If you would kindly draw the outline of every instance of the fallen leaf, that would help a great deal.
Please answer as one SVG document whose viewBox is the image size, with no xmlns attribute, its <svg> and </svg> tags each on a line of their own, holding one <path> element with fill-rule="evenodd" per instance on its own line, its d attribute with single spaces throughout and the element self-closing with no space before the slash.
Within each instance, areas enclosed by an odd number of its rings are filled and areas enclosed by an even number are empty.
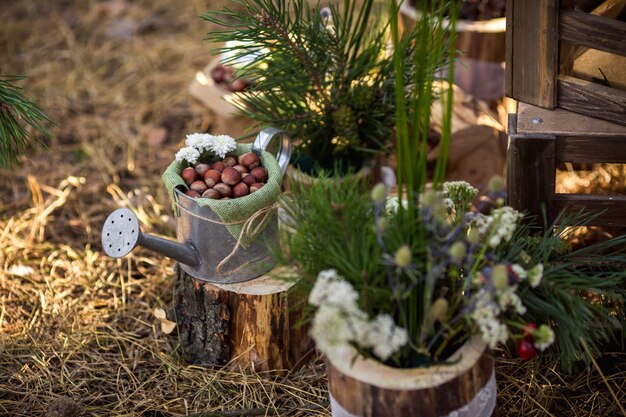
<svg viewBox="0 0 626 417">
<path fill-rule="evenodd" d="M 164 309 L 158 308 L 154 308 L 153 315 L 159 320 L 161 325 L 161 329 L 163 333 L 168 334 L 172 333 L 176 326 L 176 323 L 171 321 L 166 318 L 166 313 Z"/>
</svg>

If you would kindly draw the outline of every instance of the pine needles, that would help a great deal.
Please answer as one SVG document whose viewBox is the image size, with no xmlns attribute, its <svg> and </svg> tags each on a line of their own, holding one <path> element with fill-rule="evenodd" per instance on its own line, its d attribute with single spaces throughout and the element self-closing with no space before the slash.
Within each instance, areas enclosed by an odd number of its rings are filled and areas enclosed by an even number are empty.
<svg viewBox="0 0 626 417">
<path fill-rule="evenodd" d="M 50 121 L 41 108 L 32 101 L 24 97 L 21 89 L 13 83 L 27 78 L 22 76 L 0 76 L 0 167 L 8 168 L 17 163 L 19 154 L 23 153 L 31 142 L 36 140 L 43 143 L 37 139 L 33 130 L 48 137 L 49 133 L 45 127 L 45 123 Z M 33 128 L 29 129 L 23 125 L 20 119 Z"/>
<path fill-rule="evenodd" d="M 229 63 L 247 57 L 255 57 L 254 61 L 241 69 L 240 75 L 256 82 L 248 92 L 242 94 L 241 111 L 262 126 L 274 125 L 290 131 L 296 140 L 297 165 L 309 173 L 314 165 L 331 170 L 338 161 L 342 170 L 347 171 L 349 166 L 359 168 L 365 160 L 388 148 L 391 143 L 394 109 L 391 60 L 386 52 L 387 27 L 379 17 L 380 11 L 374 0 L 365 0 L 357 7 L 357 0 L 343 0 L 340 7 L 335 5 L 322 9 L 319 4 L 312 11 L 306 0 L 250 0 L 240 3 L 244 11 L 233 11 L 227 8 L 222 11 L 203 14 L 203 18 L 220 26 L 221 30 L 210 32 L 207 38 L 214 42 L 234 42 L 216 50 L 230 56 Z"/>
</svg>

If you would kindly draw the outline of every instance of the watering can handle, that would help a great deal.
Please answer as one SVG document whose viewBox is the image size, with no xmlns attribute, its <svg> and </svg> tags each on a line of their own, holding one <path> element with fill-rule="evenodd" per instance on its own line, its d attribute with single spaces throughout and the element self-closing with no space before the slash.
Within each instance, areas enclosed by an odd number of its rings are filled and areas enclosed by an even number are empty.
<svg viewBox="0 0 626 417">
<path fill-rule="evenodd" d="M 266 149 L 270 142 L 275 138 L 278 140 L 278 149 L 275 156 L 283 174 L 285 173 L 291 157 L 292 149 L 292 140 L 290 135 L 287 131 L 272 127 L 263 130 L 258 134 L 252 146 L 252 151 L 258 154 L 262 151 Z"/>
</svg>

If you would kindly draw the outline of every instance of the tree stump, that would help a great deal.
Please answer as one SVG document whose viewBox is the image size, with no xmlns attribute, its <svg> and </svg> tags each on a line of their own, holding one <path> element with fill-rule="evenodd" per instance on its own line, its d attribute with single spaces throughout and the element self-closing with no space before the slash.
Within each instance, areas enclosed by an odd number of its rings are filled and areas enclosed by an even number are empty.
<svg viewBox="0 0 626 417">
<path fill-rule="evenodd" d="M 273 272 L 250 281 L 233 284 L 210 284 L 193 278 L 176 265 L 175 270 L 176 279 L 174 305 L 174 315 L 178 326 L 183 357 L 190 363 L 203 366 L 224 365 L 234 368 L 249 369 L 257 371 L 290 370 L 303 365 L 313 351 L 313 344 L 308 334 L 308 327 L 301 324 L 303 302 L 292 289 L 294 282 L 281 281 L 273 277 Z"/>
</svg>

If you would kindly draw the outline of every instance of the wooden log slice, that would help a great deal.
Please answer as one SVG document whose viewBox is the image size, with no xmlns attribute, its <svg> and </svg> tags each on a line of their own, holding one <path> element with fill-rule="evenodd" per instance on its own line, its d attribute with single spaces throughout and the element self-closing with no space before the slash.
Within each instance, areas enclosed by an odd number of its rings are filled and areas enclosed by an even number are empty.
<svg viewBox="0 0 626 417">
<path fill-rule="evenodd" d="M 275 271 L 250 281 L 234 284 L 209 284 L 193 278 L 176 265 L 176 290 L 174 302 L 175 318 L 178 326 L 183 357 L 191 363 L 203 366 L 226 365 L 233 368 L 250 369 L 257 371 L 290 370 L 304 364 L 313 351 L 313 345 L 308 333 L 308 327 L 301 325 L 302 305 L 291 288 L 295 282 L 282 281 L 275 278 Z"/>
<path fill-rule="evenodd" d="M 486 353 L 484 343 L 475 338 L 460 348 L 455 355 L 458 360 L 450 365 L 440 365 L 427 368 L 403 369 L 391 368 L 373 360 L 356 357 L 349 353 L 340 358 L 330 358 L 327 362 L 327 370 L 333 417 L 413 416 L 428 417 L 439 417 L 451 415 L 459 417 L 489 417 L 494 412 L 496 392 L 493 358 Z"/>
</svg>

